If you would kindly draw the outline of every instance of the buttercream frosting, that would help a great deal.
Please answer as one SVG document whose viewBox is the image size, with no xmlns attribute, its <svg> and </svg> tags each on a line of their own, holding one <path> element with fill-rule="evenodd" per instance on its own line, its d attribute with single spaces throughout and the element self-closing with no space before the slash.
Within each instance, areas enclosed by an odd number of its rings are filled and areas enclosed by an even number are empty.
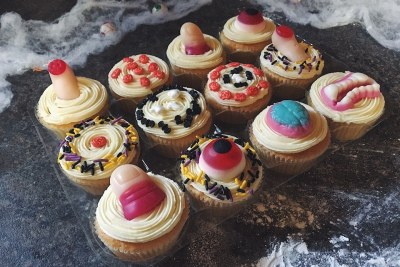
<svg viewBox="0 0 400 267">
<path fill-rule="evenodd" d="M 197 90 L 179 86 L 168 86 L 150 95 L 139 104 L 136 110 L 136 117 L 139 126 L 146 132 L 163 138 L 172 139 L 184 137 L 203 127 L 211 118 L 211 114 L 207 109 L 204 97 Z"/>
<path fill-rule="evenodd" d="M 283 134 L 277 132 L 267 123 L 266 118 L 268 111 L 273 106 L 269 106 L 260 113 L 254 120 L 251 126 L 253 134 L 257 141 L 267 148 L 276 152 L 289 153 L 298 153 L 306 150 L 320 143 L 326 136 L 328 132 L 328 127 L 326 119 L 312 108 L 305 104 L 301 103 L 309 114 L 309 118 L 311 129 L 307 135 L 295 138 L 286 136 Z"/>
<path fill-rule="evenodd" d="M 62 125 L 80 121 L 88 118 L 98 113 L 107 105 L 108 97 L 106 89 L 100 82 L 89 78 L 81 77 L 77 77 L 80 94 L 78 98 L 67 100 L 59 99 L 56 95 L 52 84 L 45 89 L 39 100 L 37 108 L 37 116 L 45 122 L 58 125 Z"/>
<path fill-rule="evenodd" d="M 348 72 L 342 73 L 341 71 L 324 75 L 318 79 L 312 84 L 309 95 L 311 102 L 310 104 L 314 106 L 316 110 L 334 121 L 339 122 L 360 123 L 358 124 L 367 123 L 372 123 L 382 116 L 384 109 L 385 101 L 383 96 L 380 92 L 373 97 L 369 97 L 366 95 L 355 103 L 353 103 L 352 107 L 344 110 L 335 110 L 328 106 L 324 101 L 321 94 L 323 88 L 336 82 L 349 74 Z M 377 83 L 373 79 L 373 84 Z"/>
<path fill-rule="evenodd" d="M 186 203 L 184 194 L 177 184 L 173 181 L 165 177 L 151 173 L 148 173 L 150 179 L 164 192 L 166 196 L 159 206 L 153 210 L 145 214 L 130 220 L 125 219 L 122 209 L 121 204 L 110 187 L 105 191 L 98 204 L 96 211 L 96 220 L 99 226 L 104 233 L 113 238 L 122 241 L 136 243 L 142 243 L 154 240 L 168 233 L 180 222 Z"/>
<path fill-rule="evenodd" d="M 210 35 L 204 34 L 205 43 L 212 49 L 204 54 L 200 55 L 187 55 L 185 51 L 181 36 L 177 36 L 168 46 L 167 51 L 167 57 L 171 64 L 182 68 L 191 69 L 204 69 L 211 68 L 220 64 L 224 62 L 224 55 L 222 46 L 218 40 Z"/>
<path fill-rule="evenodd" d="M 324 66 L 324 60 L 320 52 L 311 45 L 304 42 L 298 44 L 302 47 L 308 56 L 308 58 L 304 61 L 291 61 L 285 56 L 275 48 L 273 44 L 266 46 L 261 53 L 260 58 L 260 63 L 262 67 L 267 69 L 267 70 L 286 78 L 293 79 L 307 79 L 312 78 L 321 74 Z"/>
<path fill-rule="evenodd" d="M 58 157 L 58 162 L 65 173 L 80 179 L 89 180 L 96 180 L 108 178 L 116 167 L 120 165 L 130 163 L 136 157 L 138 152 L 139 138 L 137 133 L 131 124 L 121 118 L 114 118 L 110 116 L 106 118 L 98 117 L 93 119 L 84 121 L 78 124 L 66 134 L 65 139 L 61 142 Z M 99 144 L 98 138 L 101 138 Z"/>
<path fill-rule="evenodd" d="M 134 55 L 120 60 L 110 71 L 108 75 L 108 80 L 111 90 L 120 96 L 128 98 L 143 97 L 153 92 L 154 88 L 158 88 L 166 83 L 169 79 L 170 72 L 167 64 L 159 58 L 151 55 L 142 54 L 140 55 Z"/>
</svg>

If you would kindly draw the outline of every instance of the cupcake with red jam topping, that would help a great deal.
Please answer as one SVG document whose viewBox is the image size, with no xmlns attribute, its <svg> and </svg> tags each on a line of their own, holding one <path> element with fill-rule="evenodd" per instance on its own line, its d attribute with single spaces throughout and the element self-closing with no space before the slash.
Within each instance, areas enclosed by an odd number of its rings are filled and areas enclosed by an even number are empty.
<svg viewBox="0 0 400 267">
<path fill-rule="evenodd" d="M 179 36 L 174 39 L 169 45 L 166 53 L 175 76 L 184 75 L 188 76 L 187 84 L 181 84 L 185 86 L 191 86 L 197 90 L 198 86 L 192 86 L 194 82 L 205 81 L 208 73 L 211 70 L 217 66 L 225 62 L 225 53 L 221 44 L 217 39 L 207 34 L 203 34 L 199 27 L 192 23 L 189 22 L 182 25 Z"/>
<path fill-rule="evenodd" d="M 271 43 L 271 36 L 275 29 L 275 25 L 273 21 L 263 16 L 258 10 L 252 8 L 248 8 L 241 11 L 238 16 L 230 18 L 225 24 L 223 29 L 220 34 L 220 39 L 223 46 L 227 53 L 230 60 L 243 62 L 246 63 L 255 63 L 257 58 L 266 46 Z"/>
<path fill-rule="evenodd" d="M 106 88 L 99 81 L 84 77 L 76 77 L 73 71 L 62 59 L 57 59 L 50 62 L 48 66 L 48 70 L 52 81 L 51 85 L 45 89 L 39 100 L 36 110 L 36 117 L 41 124 L 56 135 L 60 139 L 64 138 L 66 132 L 76 124 L 84 120 L 98 116 L 105 115 L 108 111 L 108 96 Z"/>
<path fill-rule="evenodd" d="M 361 137 L 370 129 L 374 126 L 374 125 L 384 113 L 385 100 L 380 90 L 380 85 L 374 80 L 365 74 L 349 72 L 335 72 L 323 76 L 316 80 L 312 85 L 308 97 L 308 103 L 327 118 L 333 137 L 338 140 L 343 141 L 355 140 Z"/>
<path fill-rule="evenodd" d="M 120 165 L 129 163 L 136 164 L 140 154 L 139 137 L 135 128 L 128 122 L 121 117 L 117 118 L 109 116 L 107 117 L 97 117 L 93 119 L 86 120 L 74 126 L 66 135 L 60 145 L 58 156 L 58 162 L 61 169 L 71 182 L 88 192 L 95 195 L 101 195 L 109 185 L 111 173 Z"/>
<path fill-rule="evenodd" d="M 208 208 L 225 209 L 231 207 L 238 207 L 238 204 L 244 204 L 259 189 L 262 183 L 264 175 L 262 164 L 255 151 L 248 142 L 228 135 L 218 134 L 207 136 L 197 138 L 181 156 L 180 161 L 181 180 L 192 197 L 198 206 Z"/>
<path fill-rule="evenodd" d="M 289 100 L 285 100 L 269 106 L 258 115 L 250 126 L 249 129 L 250 140 L 265 166 L 279 173 L 293 175 L 302 173 L 312 167 L 328 148 L 330 144 L 330 134 L 327 122 L 323 116 L 308 105 L 295 101 Z"/>
<path fill-rule="evenodd" d="M 151 173 L 146 173 L 135 165 L 126 164 L 115 169 L 111 176 L 111 184 L 101 198 L 96 209 L 95 226 L 96 232 L 101 241 L 120 259 L 140 262 L 147 261 L 166 254 L 177 242 L 189 215 L 189 205 L 180 187 L 173 181 L 165 177 Z"/>
<path fill-rule="evenodd" d="M 172 79 L 167 63 L 158 57 L 146 54 L 141 54 L 139 55 L 134 55 L 124 58 L 114 65 L 108 75 L 108 81 L 112 95 L 116 100 L 125 99 L 129 100 L 133 103 L 129 106 L 136 107 L 137 102 L 138 103 L 148 95 L 156 91 L 165 85 L 171 83 Z"/>
<path fill-rule="evenodd" d="M 296 38 L 292 29 L 286 26 L 282 25 L 276 28 L 272 36 L 272 43 L 264 48 L 260 56 L 260 65 L 274 89 L 274 96 L 280 99 L 300 99 L 305 96 L 305 92 L 313 82 L 321 75 L 324 65 L 324 61 L 320 52 L 311 45 L 303 41 L 299 43 Z"/>
<path fill-rule="evenodd" d="M 208 104 L 213 111 L 214 116 L 219 120 L 231 124 L 243 124 L 254 118 L 260 111 L 266 107 L 272 95 L 267 79 L 261 70 L 250 64 L 242 64 L 237 62 L 233 62 L 226 65 L 219 66 L 211 71 L 208 75 L 208 80 L 204 90 L 205 97 Z"/>
<path fill-rule="evenodd" d="M 158 152 L 167 157 L 177 157 L 193 140 L 196 136 L 205 134 L 210 130 L 212 123 L 212 118 L 211 114 L 207 108 L 205 98 L 197 91 L 190 88 L 179 86 L 171 86 L 163 88 L 144 99 L 138 106 L 135 113 L 138 125 Z"/>
</svg>

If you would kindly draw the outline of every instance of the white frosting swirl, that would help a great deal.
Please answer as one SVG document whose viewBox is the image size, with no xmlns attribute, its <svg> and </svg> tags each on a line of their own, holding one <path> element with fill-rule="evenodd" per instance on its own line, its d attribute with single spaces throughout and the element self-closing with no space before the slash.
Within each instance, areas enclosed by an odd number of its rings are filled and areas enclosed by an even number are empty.
<svg viewBox="0 0 400 267">
<path fill-rule="evenodd" d="M 184 194 L 175 182 L 165 177 L 148 172 L 149 177 L 165 192 L 166 196 L 162 203 L 155 209 L 145 214 L 130 220 L 125 219 L 120 202 L 115 195 L 110 187 L 105 191 L 98 204 L 96 211 L 96 219 L 101 230 L 109 236 L 117 240 L 135 243 L 142 243 L 154 240 L 170 232 L 180 221 L 186 204 Z"/>
<path fill-rule="evenodd" d="M 52 85 L 46 88 L 39 100 L 37 108 L 37 116 L 46 123 L 60 125 L 77 122 L 88 118 L 98 113 L 107 105 L 108 97 L 106 89 L 100 82 L 89 78 L 81 77 L 77 77 L 80 94 L 78 98 L 69 100 L 58 99 Z"/>
<path fill-rule="evenodd" d="M 116 64 L 114 66 L 111 70 L 108 75 L 108 79 L 109 85 L 111 90 L 121 97 L 130 98 L 143 97 L 151 93 L 154 88 L 158 88 L 166 83 L 169 79 L 169 69 L 167 63 L 157 57 L 150 55 L 144 54 L 139 55 L 134 55 L 129 57 L 141 68 L 143 69 L 143 74 L 135 74 L 134 70 L 128 69 L 128 64 L 131 62 L 124 61 L 124 58 Z M 165 74 L 164 78 L 161 79 L 156 76 L 154 72 L 148 70 L 151 63 L 157 64 L 159 70 Z M 129 83 L 125 83 L 123 80 L 124 75 L 129 74 L 133 76 L 133 81 Z M 148 78 L 150 83 L 148 86 L 141 85 L 140 78 L 144 78 L 142 77 Z M 116 69 L 120 69 L 121 71 L 117 78 L 112 78 L 112 74 Z M 143 55 L 148 57 L 149 61 L 145 63 L 140 61 L 140 56 L 144 56 Z"/>
<path fill-rule="evenodd" d="M 293 138 L 287 137 L 276 132 L 269 126 L 267 124 L 265 119 L 268 111 L 272 106 L 269 106 L 265 109 L 256 117 L 251 126 L 252 127 L 252 131 L 257 141 L 267 148 L 276 152 L 289 153 L 298 153 L 306 150 L 320 143 L 326 137 L 328 130 L 328 125 L 325 118 L 308 105 L 301 103 L 307 110 L 310 116 L 310 122 L 312 129 L 308 135 L 300 138 Z"/>
<path fill-rule="evenodd" d="M 364 98 L 354 104 L 353 108 L 341 111 L 337 111 L 330 108 L 326 105 L 324 103 L 321 96 L 321 92 L 322 88 L 329 84 L 330 84 L 346 75 L 346 73 L 339 72 L 335 72 L 324 75 L 315 81 L 312 85 L 309 94 L 310 103 L 317 111 L 321 113 L 325 116 L 337 122 L 343 122 L 363 124 L 364 123 L 372 123 L 382 116 L 384 110 L 385 102 L 384 98 L 381 93 L 379 97 L 371 98 Z"/>
<path fill-rule="evenodd" d="M 224 57 L 223 47 L 217 39 L 209 35 L 204 34 L 204 38 L 206 43 L 211 49 L 211 50 L 202 55 L 186 55 L 185 49 L 181 36 L 177 36 L 168 46 L 167 51 L 167 56 L 171 64 L 182 68 L 191 69 L 204 69 L 211 68 L 223 63 Z"/>
<path fill-rule="evenodd" d="M 206 108 L 206 103 L 202 94 L 193 89 L 187 88 L 182 91 L 175 89 L 163 90 L 157 94 L 158 101 L 147 101 L 141 110 L 142 110 L 146 119 L 154 121 L 156 126 L 152 127 L 148 127 L 139 120 L 138 121 L 138 126 L 142 128 L 145 132 L 159 136 L 163 138 L 172 139 L 181 138 L 187 136 L 206 125 L 209 120 L 211 120 L 211 114 Z M 198 93 L 199 96 L 197 102 L 201 110 L 200 114 L 194 116 L 190 127 L 185 128 L 183 123 L 179 124 L 176 123 L 175 118 L 178 114 L 184 120 L 186 116 L 186 110 L 191 108 L 191 103 L 194 99 L 189 92 L 193 90 Z M 162 120 L 171 129 L 171 133 L 166 133 L 157 125 Z M 178 93 L 174 96 L 172 92 Z M 137 111 L 136 113 L 136 119 L 137 117 Z"/>
<path fill-rule="evenodd" d="M 286 58 L 283 60 L 284 55 L 275 49 L 275 47 L 271 44 L 265 47 L 261 53 L 260 58 L 260 64 L 262 68 L 272 72 L 286 78 L 293 79 L 307 79 L 312 78 L 321 74 L 324 66 L 324 61 L 320 52 L 311 45 L 303 42 L 299 45 L 304 48 L 308 56 L 303 65 L 302 66 L 303 61 L 293 62 Z"/>
<path fill-rule="evenodd" d="M 72 168 L 73 161 L 68 161 L 66 154 L 59 162 L 62 169 L 67 175 L 71 175 L 79 179 L 94 180 L 104 179 L 110 177 L 115 168 L 120 165 L 130 163 L 137 155 L 138 151 L 136 147 L 139 141 L 137 132 L 133 127 L 124 120 L 112 124 L 110 123 L 99 124 L 101 120 L 98 117 L 92 121 L 96 124 L 85 127 L 83 130 L 77 131 L 80 137 L 73 137 L 73 135 L 67 135 L 66 140 L 73 140 L 66 145 L 75 151 L 74 154 L 81 157 L 80 164 Z M 99 164 L 97 161 L 94 166 L 94 175 L 89 171 L 81 172 L 81 164 L 85 161 L 89 164 L 98 159 L 106 159 L 107 161 L 102 162 L 103 169 L 102 171 Z M 91 143 L 94 138 L 100 136 L 104 137 L 107 140 L 106 145 L 98 148 L 94 147 Z M 59 151 L 59 158 L 64 154 L 62 145 Z M 130 147 L 128 150 L 123 144 L 126 143 L 130 143 Z M 123 122 L 130 126 L 128 127 L 124 127 L 119 124 Z"/>
<path fill-rule="evenodd" d="M 229 19 L 225 24 L 222 33 L 229 39 L 239 43 L 253 44 L 258 43 L 265 41 L 270 40 L 273 33 L 275 29 L 275 25 L 273 21 L 265 17 L 264 16 L 265 26 L 260 32 L 254 32 L 244 31 L 237 26 L 236 22 L 238 15 Z"/>
</svg>

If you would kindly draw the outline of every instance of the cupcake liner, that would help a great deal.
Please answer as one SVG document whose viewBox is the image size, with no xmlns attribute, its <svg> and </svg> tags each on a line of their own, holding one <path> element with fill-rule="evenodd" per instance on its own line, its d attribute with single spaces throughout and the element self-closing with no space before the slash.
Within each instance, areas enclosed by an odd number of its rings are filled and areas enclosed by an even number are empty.
<svg viewBox="0 0 400 267">
<path fill-rule="evenodd" d="M 103 243 L 119 258 L 123 260 L 133 261 L 138 262 L 143 262 L 148 261 L 160 256 L 166 255 L 168 251 L 172 249 L 175 244 L 176 244 L 189 217 L 189 204 L 186 199 L 186 204 L 179 222 L 171 231 L 160 237 L 154 240 L 148 242 L 142 243 L 133 243 L 122 241 L 117 240 L 109 236 L 101 229 L 95 220 L 95 230 L 98 236 Z"/>
<path fill-rule="evenodd" d="M 193 141 L 197 137 L 195 136 L 200 136 L 208 133 L 211 128 L 212 124 L 211 117 L 204 126 L 188 135 L 178 139 L 174 138 L 170 139 L 164 138 L 145 132 L 146 136 L 153 145 L 157 152 L 166 157 L 170 158 L 174 158 L 179 156 L 181 152 L 187 148 Z"/>
<path fill-rule="evenodd" d="M 252 131 L 252 127 L 249 127 L 249 138 L 252 144 L 264 166 L 278 173 L 289 175 L 296 175 L 302 173 L 311 168 L 324 153 L 328 148 L 330 144 L 330 135 L 329 130 L 326 136 L 321 142 L 310 148 L 304 151 L 297 153 L 290 154 L 288 153 L 282 153 L 270 150 L 263 146 L 255 137 Z"/>
<path fill-rule="evenodd" d="M 308 90 L 310 86 L 319 76 L 316 76 L 312 78 L 306 79 L 300 79 L 302 78 L 295 79 L 291 79 L 283 77 L 277 74 L 272 72 L 265 67 L 261 66 L 261 68 L 265 74 L 268 80 L 274 88 L 274 97 L 278 99 L 287 99 L 298 100 L 304 98 L 306 90 Z"/>
<path fill-rule="evenodd" d="M 62 124 L 60 125 L 48 123 L 44 121 L 38 116 L 37 115 L 37 108 L 35 111 L 35 115 L 38 121 L 53 134 L 56 138 L 60 140 L 64 138 L 66 133 L 71 129 L 77 124 L 84 120 L 88 119 L 92 119 L 98 116 L 104 116 L 108 114 L 109 107 L 108 102 L 100 111 L 86 118 L 82 118 L 82 120 L 66 124 Z"/>
</svg>

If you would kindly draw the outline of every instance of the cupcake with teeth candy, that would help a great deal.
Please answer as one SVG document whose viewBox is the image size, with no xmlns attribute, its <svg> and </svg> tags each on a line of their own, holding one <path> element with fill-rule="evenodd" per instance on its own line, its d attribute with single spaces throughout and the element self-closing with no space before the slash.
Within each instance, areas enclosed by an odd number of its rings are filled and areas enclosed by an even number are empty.
<svg viewBox="0 0 400 267">
<path fill-rule="evenodd" d="M 269 84 L 264 74 L 261 70 L 250 64 L 242 64 L 237 62 L 233 62 L 226 65 L 222 65 L 211 71 L 208 75 L 208 80 L 204 90 L 206 100 L 212 110 L 214 115 L 219 120 L 231 124 L 242 124 L 246 123 L 267 106 L 272 94 Z"/>
<path fill-rule="evenodd" d="M 135 165 L 126 164 L 118 167 L 111 175 L 111 184 L 100 199 L 96 211 L 95 224 L 96 232 L 103 243 L 117 256 L 121 259 L 140 262 L 147 261 L 166 254 L 177 242 L 189 215 L 189 205 L 180 187 L 173 181 L 165 177 L 151 173 L 146 173 Z"/>
<path fill-rule="evenodd" d="M 341 141 L 346 141 L 358 139 L 374 126 L 374 125 L 384 113 L 385 100 L 380 90 L 380 85 L 374 80 L 365 74 L 349 72 L 336 72 L 322 76 L 313 83 L 307 99 L 309 104 L 328 119 L 329 124 L 333 137 Z"/>
<path fill-rule="evenodd" d="M 262 164 L 255 151 L 248 142 L 231 136 L 220 134 L 200 137 L 195 140 L 180 157 L 180 168 L 182 181 L 188 191 L 199 207 L 212 208 L 220 212 L 224 209 L 235 208 L 249 200 L 254 193 L 260 188 L 264 176 Z"/>
<path fill-rule="evenodd" d="M 311 168 L 324 153 L 328 148 L 330 144 L 330 134 L 325 117 L 306 104 L 290 100 L 285 100 L 269 106 L 256 117 L 249 128 L 250 140 L 265 166 L 279 173 L 291 175 L 299 174 Z"/>
<path fill-rule="evenodd" d="M 174 39 L 169 45 L 166 53 L 172 69 L 175 75 L 178 76 L 182 75 L 188 78 L 184 83 L 179 83 L 188 86 L 193 86 L 197 82 L 205 81 L 208 73 L 211 70 L 217 66 L 225 62 L 225 53 L 221 44 L 217 39 L 207 34 L 203 34 L 200 28 L 194 24 L 189 22 L 182 25 L 179 36 Z"/>
<path fill-rule="evenodd" d="M 61 142 L 58 157 L 58 162 L 61 169 L 70 181 L 92 194 L 97 195 L 101 195 L 110 183 L 110 178 L 112 171 L 120 165 L 129 163 L 136 164 L 138 160 L 140 152 L 139 139 L 137 132 L 131 124 L 122 118 L 110 117 L 97 117 L 93 119 L 86 120 L 76 125 L 67 133 L 65 139 Z"/>
<path fill-rule="evenodd" d="M 255 63 L 257 58 L 264 47 L 271 43 L 271 36 L 275 29 L 275 25 L 273 21 L 263 16 L 258 10 L 252 8 L 248 8 L 241 11 L 238 16 L 232 17 L 226 22 L 222 31 L 220 34 L 220 39 L 223 46 L 227 53 L 230 60 L 248 63 Z"/>
<path fill-rule="evenodd" d="M 49 62 L 48 69 L 52 84 L 45 89 L 39 100 L 36 111 L 36 117 L 40 123 L 55 134 L 60 139 L 64 138 L 66 132 L 76 124 L 84 120 L 101 115 L 105 115 L 108 111 L 108 96 L 106 88 L 99 82 L 95 80 L 83 77 L 76 77 L 70 67 L 62 59 L 57 59 Z"/>
<path fill-rule="evenodd" d="M 265 47 L 260 56 L 260 64 L 261 68 L 264 72 L 274 88 L 274 96 L 280 99 L 300 99 L 305 96 L 305 92 L 309 87 L 321 74 L 324 67 L 324 61 L 320 52 L 311 45 L 304 42 L 298 42 L 292 29 L 285 25 L 277 26 L 272 36 L 272 44 Z"/>
<path fill-rule="evenodd" d="M 156 91 L 165 85 L 170 84 L 172 80 L 172 76 L 169 71 L 168 65 L 164 61 L 157 57 L 145 54 L 141 54 L 123 58 L 110 70 L 108 77 L 108 81 L 112 95 L 115 99 L 120 100 L 120 99 L 131 100 L 126 104 L 127 108 L 135 108 L 137 103 L 143 99 L 148 95 Z"/>
<path fill-rule="evenodd" d="M 161 154 L 168 157 L 177 157 L 193 140 L 198 135 L 202 135 L 207 133 L 211 127 L 212 123 L 212 119 L 211 114 L 207 108 L 204 97 L 197 91 L 190 88 L 178 86 L 168 86 L 150 95 L 141 102 L 138 106 L 135 114 L 138 125 L 144 132 L 150 141 Z"/>
</svg>

